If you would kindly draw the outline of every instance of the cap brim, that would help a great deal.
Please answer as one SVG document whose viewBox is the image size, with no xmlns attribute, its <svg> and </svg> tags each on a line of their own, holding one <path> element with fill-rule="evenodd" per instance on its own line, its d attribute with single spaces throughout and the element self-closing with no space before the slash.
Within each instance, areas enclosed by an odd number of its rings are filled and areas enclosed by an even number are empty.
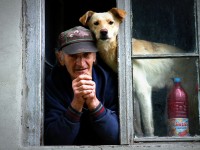
<svg viewBox="0 0 200 150">
<path fill-rule="evenodd" d="M 68 54 L 75 54 L 85 52 L 97 52 L 98 50 L 94 42 L 80 42 L 76 43 L 70 44 L 62 48 L 63 51 Z"/>
</svg>

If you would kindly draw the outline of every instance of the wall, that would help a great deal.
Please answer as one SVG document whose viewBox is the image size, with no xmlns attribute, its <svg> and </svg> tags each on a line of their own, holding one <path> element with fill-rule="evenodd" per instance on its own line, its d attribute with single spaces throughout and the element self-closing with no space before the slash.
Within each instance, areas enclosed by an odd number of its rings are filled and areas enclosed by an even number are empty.
<svg viewBox="0 0 200 150">
<path fill-rule="evenodd" d="M 9 149 L 16 149 L 16 146 L 20 145 L 20 135 L 21 120 L 20 115 L 21 117 L 21 101 L 22 95 L 21 90 L 22 92 L 22 43 L 21 20 L 21 16 L 22 4 L 21 0 L 1 0 L 0 3 L 0 150 Z"/>
</svg>

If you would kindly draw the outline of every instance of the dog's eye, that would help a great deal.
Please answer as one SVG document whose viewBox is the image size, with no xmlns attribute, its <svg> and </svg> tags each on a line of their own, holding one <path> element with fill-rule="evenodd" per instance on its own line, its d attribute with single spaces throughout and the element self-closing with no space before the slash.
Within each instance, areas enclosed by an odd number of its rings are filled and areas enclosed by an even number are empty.
<svg viewBox="0 0 200 150">
<path fill-rule="evenodd" d="M 97 20 L 95 23 L 94 21 L 94 25 L 99 25 L 99 22 Z"/>
<path fill-rule="evenodd" d="M 113 21 L 109 21 L 109 23 L 111 26 L 114 22 Z"/>
</svg>

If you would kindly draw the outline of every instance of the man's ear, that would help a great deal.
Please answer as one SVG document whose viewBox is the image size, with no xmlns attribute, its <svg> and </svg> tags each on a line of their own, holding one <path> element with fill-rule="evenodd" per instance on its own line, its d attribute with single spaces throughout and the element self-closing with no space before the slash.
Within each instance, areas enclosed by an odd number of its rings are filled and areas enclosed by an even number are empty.
<svg viewBox="0 0 200 150">
<path fill-rule="evenodd" d="M 94 60 L 93 63 L 93 65 L 96 65 L 97 64 L 97 60 Z"/>
<path fill-rule="evenodd" d="M 63 51 L 56 51 L 55 53 L 57 60 L 61 66 L 64 66 L 64 56 Z"/>
</svg>

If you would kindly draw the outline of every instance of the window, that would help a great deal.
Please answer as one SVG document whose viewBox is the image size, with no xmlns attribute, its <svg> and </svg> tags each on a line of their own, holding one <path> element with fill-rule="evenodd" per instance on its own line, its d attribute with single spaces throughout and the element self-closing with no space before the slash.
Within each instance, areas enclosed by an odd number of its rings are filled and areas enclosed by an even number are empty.
<svg viewBox="0 0 200 150">
<path fill-rule="evenodd" d="M 106 11 L 113 7 L 116 7 L 116 2 L 115 0 L 111 0 L 108 2 L 103 0 L 103 1 L 97 0 L 99 1 L 87 0 L 83 1 L 79 0 L 74 0 L 69 3 L 69 2 L 64 0 L 60 0 L 55 2 L 54 0 L 46 0 L 45 3 L 45 47 L 46 45 L 45 52 L 46 64 L 51 66 L 51 65 L 55 63 L 54 48 L 56 48 L 57 44 L 57 40 L 58 36 L 61 32 L 78 25 L 83 25 L 79 22 L 79 18 L 85 13 L 89 10 L 98 11 Z M 48 70 L 49 69 L 45 70 L 48 71 Z"/>
<path fill-rule="evenodd" d="M 153 142 L 154 146 L 157 145 L 164 149 L 171 147 L 170 145 L 164 147 L 160 141 L 173 141 L 173 144 L 177 144 L 177 149 L 181 149 L 184 144 L 175 143 L 176 138 L 168 138 L 165 132 L 165 128 L 163 128 L 164 132 L 157 132 L 162 129 L 156 130 L 158 137 L 150 138 L 136 138 L 134 135 L 134 106 L 133 99 L 134 99 L 132 83 L 132 60 L 137 59 L 159 59 L 162 57 L 168 57 L 171 59 L 185 57 L 191 57 L 197 59 L 197 65 L 196 69 L 197 79 L 193 79 L 199 81 L 198 73 L 199 75 L 199 48 L 200 44 L 198 40 L 199 36 L 198 30 L 200 29 L 200 25 L 198 24 L 200 21 L 200 3 L 196 0 L 192 1 L 182 0 L 178 0 L 175 2 L 171 0 L 167 1 L 151 0 L 153 1 L 137 0 L 130 1 L 130 0 L 123 1 L 117 0 L 115 5 L 114 0 L 105 6 L 102 0 L 93 2 L 88 0 L 80 4 L 80 8 L 75 9 L 80 11 L 81 14 L 89 9 L 89 6 L 94 6 L 94 10 L 98 11 L 100 8 L 104 8 L 105 11 L 109 10 L 111 6 L 116 6 L 127 11 L 127 17 L 120 27 L 118 42 L 119 42 L 119 83 L 120 115 L 120 137 L 121 145 L 125 146 L 128 150 L 135 146 L 139 149 L 146 145 L 154 147 L 148 144 L 149 141 Z M 25 74 L 25 87 L 24 100 L 22 104 L 25 108 L 22 116 L 23 130 L 23 146 L 39 146 L 43 145 L 43 100 L 43 87 L 44 75 L 48 68 L 44 66 L 46 57 L 47 61 L 47 66 L 53 64 L 55 60 L 53 56 L 53 50 L 57 35 L 61 31 L 66 28 L 74 26 L 77 22 L 73 19 L 75 15 L 79 16 L 78 12 L 72 16 L 71 12 L 62 13 L 68 9 L 61 8 L 65 6 L 68 8 L 72 6 L 78 6 L 76 1 L 69 2 L 62 0 L 54 2 L 53 0 L 44 1 L 37 0 L 33 1 L 29 0 L 23 0 L 23 12 L 24 20 L 23 24 L 25 47 L 26 51 L 24 52 Z M 165 43 L 178 46 L 190 53 L 170 55 L 139 55 L 132 55 L 131 50 L 131 41 L 132 37 Z M 163 17 L 158 10 L 168 9 L 166 11 L 167 13 L 170 6 L 174 6 L 170 11 L 168 18 L 164 17 L 169 23 L 173 34 L 166 34 L 161 37 L 160 33 L 169 33 L 170 31 L 165 32 L 161 30 L 166 28 L 165 23 L 162 22 Z M 177 141 L 200 141 L 199 135 L 194 137 L 186 138 L 182 138 Z M 199 125 L 199 97 L 198 100 L 198 107 L 194 109 L 197 114 L 194 124 Z M 174 24 L 170 24 L 172 17 L 176 22 Z M 199 132 L 199 126 L 195 128 L 194 132 Z M 159 103 L 155 103 L 156 107 L 157 106 L 163 105 Z M 190 19 L 185 24 L 185 18 Z M 144 15 L 141 11 L 149 12 Z M 137 142 L 145 142 L 142 144 L 138 145 Z M 70 17 L 71 15 L 72 18 L 65 19 L 65 17 Z M 161 17 L 161 23 L 157 22 Z M 68 20 L 73 20 L 72 23 L 68 22 Z M 184 12 L 178 10 L 183 8 Z M 155 17 L 153 22 L 151 16 Z M 183 17 L 179 20 L 175 20 L 180 17 Z M 148 25 L 148 30 L 144 27 Z M 161 8 L 164 4 L 165 8 Z M 144 21 L 148 21 L 148 23 L 144 23 Z M 183 20 L 183 24 L 179 23 Z M 156 19 L 156 25 L 154 23 Z M 91 3 L 94 5 L 89 5 Z"/>
<path fill-rule="evenodd" d="M 180 60 L 184 58 L 190 58 L 195 61 L 192 66 L 196 69 L 191 73 L 194 77 L 188 77 L 193 79 L 194 84 L 192 85 L 194 90 L 199 80 L 199 66 L 198 35 L 197 30 L 199 26 L 197 22 L 199 11 L 197 8 L 198 2 L 196 1 L 168 1 L 160 0 L 162 1 L 154 0 L 150 1 L 140 0 L 133 0 L 123 4 L 119 3 L 119 7 L 124 8 L 128 13 L 128 17 L 122 25 L 121 27 L 119 39 L 119 59 L 120 93 L 121 121 L 121 143 L 134 144 L 138 142 L 178 141 L 199 141 L 199 99 L 197 99 L 197 92 L 191 96 L 196 98 L 191 98 L 189 104 L 190 111 L 189 112 L 189 123 L 190 137 L 180 138 L 169 137 L 167 129 L 167 114 L 166 110 L 168 89 L 165 87 L 152 93 L 154 125 L 155 131 L 154 133 L 155 137 L 140 137 L 134 136 L 134 123 L 139 119 L 135 117 L 135 113 L 133 110 L 138 107 L 136 100 L 138 100 L 138 95 L 134 92 L 138 89 L 133 88 L 129 76 L 132 76 L 131 63 L 135 61 L 139 61 L 143 60 L 144 62 L 148 59 L 155 60 L 167 59 L 174 60 Z M 184 53 L 176 53 L 172 54 L 168 53 L 164 54 L 145 54 L 140 55 L 134 52 L 135 48 L 128 43 L 132 43 L 131 38 L 139 39 L 172 45 L 180 48 L 184 50 Z M 141 89 L 145 88 L 143 84 L 140 88 Z M 158 76 L 154 76 L 153 78 L 158 78 Z M 123 111 L 125 107 L 127 111 Z M 133 53 L 130 51 L 133 48 Z M 133 70 L 133 77 L 134 75 L 134 68 Z M 148 71 L 147 76 L 150 75 Z M 130 36 L 129 33 L 133 33 Z M 192 70 L 187 70 L 186 72 Z"/>
</svg>

